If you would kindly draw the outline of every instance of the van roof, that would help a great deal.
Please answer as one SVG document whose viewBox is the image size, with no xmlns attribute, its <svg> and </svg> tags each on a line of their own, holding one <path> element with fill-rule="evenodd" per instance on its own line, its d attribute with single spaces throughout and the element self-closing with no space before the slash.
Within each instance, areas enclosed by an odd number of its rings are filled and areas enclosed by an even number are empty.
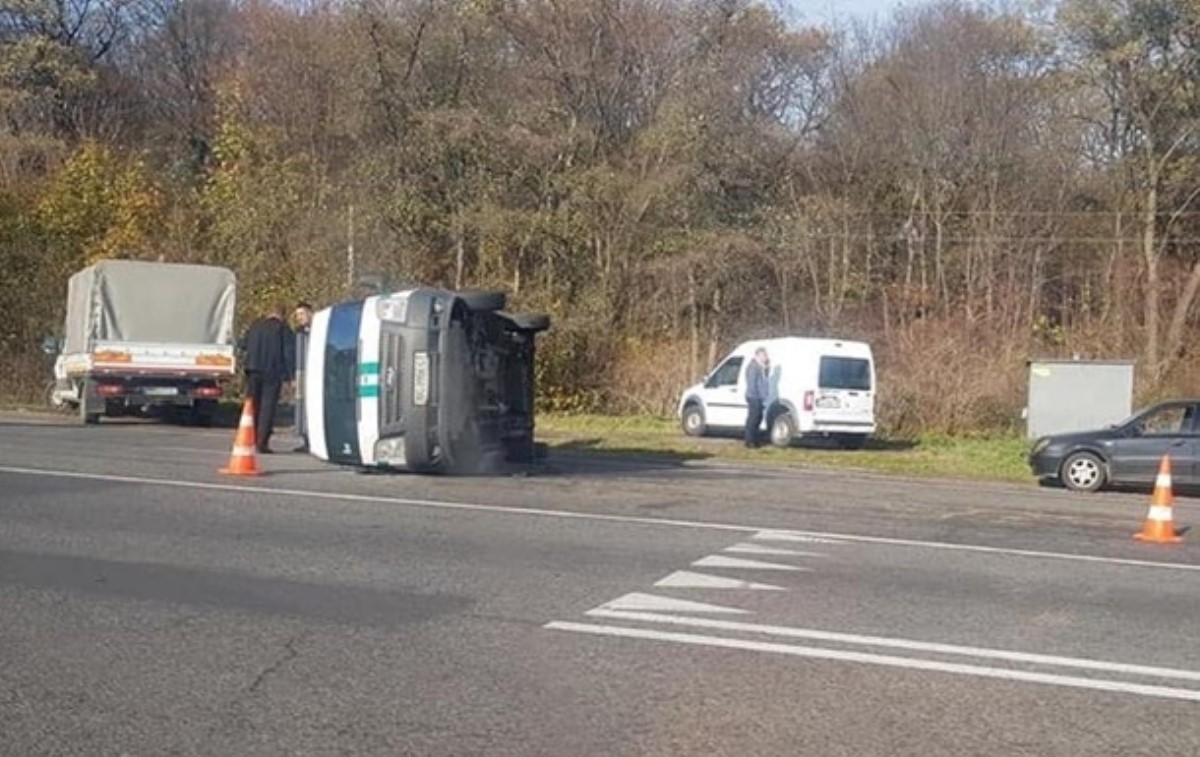
<svg viewBox="0 0 1200 757">
<path fill-rule="evenodd" d="M 738 345 L 733 352 L 737 354 L 751 354 L 759 347 L 764 347 L 770 352 L 785 352 L 806 351 L 833 354 L 840 354 L 857 357 L 872 358 L 872 350 L 867 342 L 832 338 L 817 338 L 788 336 L 746 341 Z"/>
</svg>

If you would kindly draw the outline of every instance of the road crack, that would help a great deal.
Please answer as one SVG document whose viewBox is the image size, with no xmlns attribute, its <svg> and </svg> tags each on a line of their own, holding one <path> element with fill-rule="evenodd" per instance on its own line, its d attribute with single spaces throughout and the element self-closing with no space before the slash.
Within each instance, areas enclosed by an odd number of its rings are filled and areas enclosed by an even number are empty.
<svg viewBox="0 0 1200 757">
<path fill-rule="evenodd" d="M 298 657 L 300 653 L 295 646 L 306 637 L 308 633 L 304 632 L 295 635 L 287 640 L 284 645 L 283 653 L 279 658 L 259 672 L 254 680 L 247 689 L 247 693 L 257 693 L 262 687 L 270 676 L 276 673 L 286 665 Z"/>
</svg>

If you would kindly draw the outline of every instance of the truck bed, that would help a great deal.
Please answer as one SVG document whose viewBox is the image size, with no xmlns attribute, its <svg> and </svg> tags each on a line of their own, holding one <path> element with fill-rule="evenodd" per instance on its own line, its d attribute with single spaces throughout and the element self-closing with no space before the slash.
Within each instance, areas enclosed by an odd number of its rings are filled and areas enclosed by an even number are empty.
<svg viewBox="0 0 1200 757">
<path fill-rule="evenodd" d="M 63 366 L 68 376 L 89 375 L 200 377 L 216 378 L 232 376 L 236 370 L 233 345 L 111 342 L 100 341 L 94 343 L 90 352 L 78 353 L 64 355 Z"/>
</svg>

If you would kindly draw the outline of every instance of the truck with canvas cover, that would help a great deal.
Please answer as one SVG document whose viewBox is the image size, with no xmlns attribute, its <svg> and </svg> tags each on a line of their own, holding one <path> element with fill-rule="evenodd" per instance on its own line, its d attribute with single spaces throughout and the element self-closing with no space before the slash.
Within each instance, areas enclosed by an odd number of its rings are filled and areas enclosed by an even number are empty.
<svg viewBox="0 0 1200 757">
<path fill-rule="evenodd" d="M 236 301 L 236 277 L 229 269 L 212 266 L 109 259 L 79 271 L 69 278 L 64 341 L 52 345 L 57 354 L 54 385 L 49 397 L 52 405 L 77 409 L 83 423 L 97 423 L 101 417 L 162 409 L 185 413 L 190 421 L 206 425 L 211 422 L 225 381 L 235 374 L 234 324 Z"/>
</svg>

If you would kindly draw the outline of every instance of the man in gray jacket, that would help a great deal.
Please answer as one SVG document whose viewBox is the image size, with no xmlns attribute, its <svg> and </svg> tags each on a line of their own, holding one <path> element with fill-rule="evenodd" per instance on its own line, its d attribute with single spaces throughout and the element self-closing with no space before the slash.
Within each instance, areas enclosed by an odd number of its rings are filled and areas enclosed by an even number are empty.
<svg viewBox="0 0 1200 757">
<path fill-rule="evenodd" d="M 769 359 L 767 351 L 764 347 L 758 347 L 755 352 L 753 360 L 749 362 L 746 372 L 746 385 L 747 417 L 745 429 L 745 443 L 747 447 L 754 448 L 761 446 L 759 427 L 763 419 L 765 404 L 769 396 Z"/>
<path fill-rule="evenodd" d="M 294 405 L 294 430 L 303 442 L 292 451 L 296 452 L 309 452 L 309 442 L 305 417 L 304 377 L 309 335 L 313 311 L 312 306 L 306 302 L 299 302 L 294 310 L 293 316 L 296 323 L 294 351 L 295 384 Z"/>
</svg>

